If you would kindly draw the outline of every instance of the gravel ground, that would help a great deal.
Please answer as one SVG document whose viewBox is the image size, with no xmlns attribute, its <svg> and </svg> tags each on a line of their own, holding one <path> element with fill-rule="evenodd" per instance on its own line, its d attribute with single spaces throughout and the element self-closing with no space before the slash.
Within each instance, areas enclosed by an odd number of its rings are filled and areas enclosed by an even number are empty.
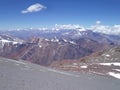
<svg viewBox="0 0 120 90">
<path fill-rule="evenodd" d="M 21 61 L 17 61 L 8 59 L 0 58 L 0 90 L 120 90 L 120 80 L 109 76 L 101 76 L 93 74 L 73 72 L 69 72 L 61 71 L 49 68 L 44 67 L 26 62 Z"/>
</svg>

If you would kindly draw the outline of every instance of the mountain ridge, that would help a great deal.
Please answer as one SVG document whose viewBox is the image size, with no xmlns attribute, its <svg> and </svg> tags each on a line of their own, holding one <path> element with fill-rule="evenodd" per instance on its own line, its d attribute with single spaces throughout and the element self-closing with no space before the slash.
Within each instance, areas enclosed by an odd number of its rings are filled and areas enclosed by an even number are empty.
<svg viewBox="0 0 120 90">
<path fill-rule="evenodd" d="M 96 33 L 89 30 L 84 31 L 74 30 L 63 30 L 53 31 L 47 30 L 49 31 L 43 30 L 34 30 L 34 33 L 33 30 L 20 30 L 18 31 L 10 31 L 6 33 L 6 32 L 0 32 L 1 33 L 2 33 L 1 36 L 4 35 L 10 35 L 14 38 L 16 35 L 16 37 L 24 40 L 24 42 L 16 44 L 5 44 L 1 50 L 0 55 L 4 57 L 11 58 L 19 60 L 20 59 L 27 60 L 34 63 L 42 65 L 50 65 L 52 62 L 67 59 L 72 60 L 81 58 L 89 55 L 100 50 L 102 50 L 113 47 L 119 45 L 120 45 L 120 41 L 119 43 L 120 37 L 118 36 L 113 36 L 100 33 Z M 12 40 L 14 41 L 14 39 Z M 23 38 L 20 38 L 21 37 Z"/>
</svg>

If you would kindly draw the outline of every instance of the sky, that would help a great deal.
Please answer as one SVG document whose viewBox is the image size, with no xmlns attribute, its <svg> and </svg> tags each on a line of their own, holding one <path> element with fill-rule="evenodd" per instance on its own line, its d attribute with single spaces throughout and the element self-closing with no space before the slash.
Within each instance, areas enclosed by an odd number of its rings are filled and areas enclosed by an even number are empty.
<svg viewBox="0 0 120 90">
<path fill-rule="evenodd" d="M 120 23 L 120 0 L 0 0 L 0 30 L 5 29 L 27 28 L 31 28 L 46 27 L 52 27 L 56 24 L 62 25 L 73 24 L 79 24 L 86 27 L 93 25 L 97 21 L 102 22 L 102 24 L 111 26 L 114 25 L 119 25 Z"/>
</svg>

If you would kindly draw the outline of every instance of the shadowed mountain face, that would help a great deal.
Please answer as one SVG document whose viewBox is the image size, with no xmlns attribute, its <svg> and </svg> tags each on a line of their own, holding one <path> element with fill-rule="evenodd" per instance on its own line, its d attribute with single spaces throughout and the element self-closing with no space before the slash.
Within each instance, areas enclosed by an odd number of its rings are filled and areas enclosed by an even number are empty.
<svg viewBox="0 0 120 90">
<path fill-rule="evenodd" d="M 45 31 L 35 30 L 35 32 L 34 32 L 30 30 L 23 30 L 19 31 L 8 31 L 6 35 L 5 31 L 3 36 L 3 32 L 0 33 L 2 33 L 1 37 L 1 41 L 0 44 L 2 45 L 0 53 L 1 56 L 9 58 L 17 59 L 17 60 L 21 59 L 29 61 L 37 64 L 44 65 L 49 65 L 55 61 L 70 60 L 79 59 L 83 57 L 87 56 L 95 52 L 97 52 L 105 49 L 110 48 L 114 46 L 119 45 L 119 42 L 116 41 L 120 39 L 118 36 L 112 36 L 99 33 L 96 33 L 88 30 L 86 31 L 68 30 L 51 31 L 49 30 Z M 16 36 L 17 38 L 21 38 L 22 39 L 17 39 L 13 37 L 12 37 L 9 35 Z M 24 37 L 24 40 L 20 40 L 23 39 Z M 30 37 L 33 36 L 35 37 Z M 29 39 L 30 38 L 32 39 Z"/>
<path fill-rule="evenodd" d="M 89 55 L 94 52 L 99 50 L 103 50 L 102 49 L 110 47 L 111 46 L 107 45 L 99 44 L 99 43 L 95 41 L 90 39 L 86 39 L 82 38 L 74 42 L 75 41 L 66 41 L 61 39 L 61 41 L 57 40 L 58 39 L 50 40 L 39 38 L 34 38 L 29 42 L 28 42 L 21 44 L 14 45 L 12 44 L 5 44 L 2 51 L 1 50 L 1 55 L 5 57 L 17 59 L 21 59 L 30 61 L 31 62 L 43 65 L 48 65 L 52 63 L 53 61 L 57 61 L 66 59 L 70 59 L 70 60 L 74 59 L 78 59 L 85 56 Z"/>
</svg>

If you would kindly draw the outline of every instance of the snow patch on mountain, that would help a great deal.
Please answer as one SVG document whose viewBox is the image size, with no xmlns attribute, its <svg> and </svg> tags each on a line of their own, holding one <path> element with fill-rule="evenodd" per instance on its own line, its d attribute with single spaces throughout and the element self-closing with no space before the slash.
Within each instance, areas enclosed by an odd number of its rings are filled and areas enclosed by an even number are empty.
<svg viewBox="0 0 120 90">
<path fill-rule="evenodd" d="M 0 42 L 5 43 L 10 43 L 10 42 L 14 44 L 17 44 L 18 42 L 5 40 L 0 40 Z"/>
<path fill-rule="evenodd" d="M 87 66 L 79 66 L 82 68 L 87 68 Z"/>
<path fill-rule="evenodd" d="M 113 69 L 115 70 L 119 72 L 120 72 L 120 69 Z"/>
<path fill-rule="evenodd" d="M 73 41 L 69 41 L 69 43 L 76 45 L 77 44 Z"/>
<path fill-rule="evenodd" d="M 120 79 L 120 73 L 109 72 L 108 74 L 111 76 L 116 77 L 114 78 Z"/>
<path fill-rule="evenodd" d="M 112 63 L 98 63 L 101 65 L 111 66 L 112 65 L 116 66 L 120 66 L 120 62 L 112 62 L 114 63 L 110 62 Z"/>
<path fill-rule="evenodd" d="M 8 44 L 11 43 L 14 45 L 19 43 L 20 42 L 6 40 L 5 39 L 1 39 L 3 40 L 0 40 L 0 44 L 2 48 L 7 42 Z"/>
</svg>

